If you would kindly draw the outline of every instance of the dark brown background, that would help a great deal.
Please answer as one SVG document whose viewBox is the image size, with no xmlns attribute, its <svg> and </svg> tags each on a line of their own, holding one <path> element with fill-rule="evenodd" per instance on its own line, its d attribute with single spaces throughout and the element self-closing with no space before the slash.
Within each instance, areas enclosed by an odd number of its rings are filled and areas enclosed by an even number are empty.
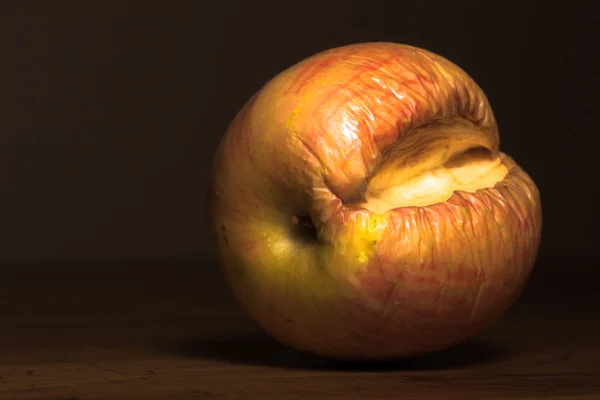
<svg viewBox="0 0 600 400">
<path fill-rule="evenodd" d="M 205 219 L 205 198 L 212 155 L 227 125 L 246 99 L 274 74 L 305 57 L 329 47 L 360 41 L 396 41 L 424 47 L 451 59 L 472 75 L 488 94 L 500 124 L 503 150 L 513 156 L 532 176 L 541 189 L 545 215 L 544 238 L 540 259 L 575 263 L 598 261 L 597 242 L 596 192 L 597 148 L 592 142 L 597 132 L 594 113 L 598 88 L 594 13 L 576 4 L 538 7 L 535 2 L 423 1 L 314 2 L 218 1 L 210 2 L 60 2 L 5 2 L 0 7 L 0 259 L 25 261 L 74 259 L 199 260 L 213 257 Z"/>
<path fill-rule="evenodd" d="M 597 70 L 598 14 L 577 0 L 550 5 L 546 2 L 458 0 L 330 1 L 20 1 L 0 0 L 0 399 L 182 400 L 212 397 L 265 399 L 370 398 L 459 399 L 598 399 L 600 391 L 600 351 L 598 222 Z M 489 96 L 501 128 L 502 148 L 529 172 L 541 189 L 545 224 L 540 260 L 524 294 L 499 323 L 467 343 L 429 356 L 381 365 L 340 365 L 286 349 L 268 338 L 235 303 L 215 263 L 206 224 L 206 193 L 213 152 L 232 117 L 253 92 L 279 71 L 320 50 L 353 42 L 377 40 L 402 42 L 430 49 L 456 62 L 475 78 Z"/>
</svg>

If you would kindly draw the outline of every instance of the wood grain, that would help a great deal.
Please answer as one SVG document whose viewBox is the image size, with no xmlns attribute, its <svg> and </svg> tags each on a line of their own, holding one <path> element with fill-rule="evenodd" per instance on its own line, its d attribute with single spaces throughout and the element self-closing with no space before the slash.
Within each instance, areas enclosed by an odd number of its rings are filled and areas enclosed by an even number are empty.
<svg viewBox="0 0 600 400">
<path fill-rule="evenodd" d="M 380 365 L 344 365 L 322 360 L 281 347 L 262 334 L 234 303 L 213 262 L 163 264 L 81 263 L 47 266 L 6 265 L 0 271 L 0 399 L 15 400 L 28 399 L 97 400 L 118 399 L 178 400 L 211 398 L 286 399 L 306 398 L 341 399 L 405 398 L 416 399 L 600 399 L 600 320 L 599 316 L 600 270 L 597 266 L 577 266 L 578 275 L 568 274 L 569 266 L 539 265 L 527 290 L 506 317 L 491 329 L 463 345 L 425 357 Z"/>
</svg>

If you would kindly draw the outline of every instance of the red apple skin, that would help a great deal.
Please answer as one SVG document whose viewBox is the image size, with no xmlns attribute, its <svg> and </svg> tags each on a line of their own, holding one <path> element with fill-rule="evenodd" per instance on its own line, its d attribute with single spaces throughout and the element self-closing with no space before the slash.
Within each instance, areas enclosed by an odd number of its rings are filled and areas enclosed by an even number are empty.
<svg viewBox="0 0 600 400">
<path fill-rule="evenodd" d="M 542 220 L 540 195 L 532 179 L 508 156 L 499 151 L 499 134 L 494 116 L 485 94 L 463 70 L 444 58 L 422 49 L 394 43 L 366 43 L 332 49 L 308 58 L 276 76 L 251 98 L 230 125 L 215 156 L 210 194 L 210 215 L 213 238 L 226 280 L 242 306 L 268 334 L 284 344 L 316 355 L 347 360 L 378 360 L 417 355 L 441 349 L 466 340 L 494 323 L 517 299 L 531 274 L 540 243 Z M 499 156 L 509 172 L 498 184 L 472 193 L 456 191 L 448 200 L 423 207 L 401 207 L 378 213 L 353 205 L 394 144 L 420 132 L 418 128 L 439 120 L 450 124 L 459 119 L 469 125 L 473 143 L 487 148 Z M 309 216 L 316 227 L 317 237 L 313 239 L 302 236 L 295 216 Z"/>
</svg>

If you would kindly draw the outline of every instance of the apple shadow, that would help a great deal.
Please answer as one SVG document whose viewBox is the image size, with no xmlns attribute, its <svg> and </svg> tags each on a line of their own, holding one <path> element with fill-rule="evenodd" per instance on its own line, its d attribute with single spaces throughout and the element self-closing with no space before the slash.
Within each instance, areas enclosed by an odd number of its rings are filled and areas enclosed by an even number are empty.
<svg viewBox="0 0 600 400">
<path fill-rule="evenodd" d="M 496 343 L 474 339 L 447 349 L 426 355 L 382 362 L 343 362 L 321 358 L 283 346 L 263 333 L 259 332 L 248 332 L 229 335 L 222 335 L 200 339 L 190 339 L 171 344 L 168 348 L 168 352 L 184 357 L 191 357 L 244 365 L 276 367 L 280 368 L 329 371 L 410 371 L 445 370 L 466 368 L 493 363 L 511 357 L 513 352 Z"/>
</svg>

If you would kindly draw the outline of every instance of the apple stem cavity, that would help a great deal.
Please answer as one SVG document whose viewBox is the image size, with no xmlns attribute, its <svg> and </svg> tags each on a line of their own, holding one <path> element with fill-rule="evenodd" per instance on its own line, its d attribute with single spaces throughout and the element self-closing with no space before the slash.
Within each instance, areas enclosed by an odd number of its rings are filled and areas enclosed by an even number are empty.
<svg viewBox="0 0 600 400">
<path fill-rule="evenodd" d="M 313 243 L 318 241 L 317 229 L 310 216 L 306 215 L 295 215 L 291 217 L 292 225 L 292 232 L 294 236 L 298 239 L 307 243 Z"/>
</svg>

